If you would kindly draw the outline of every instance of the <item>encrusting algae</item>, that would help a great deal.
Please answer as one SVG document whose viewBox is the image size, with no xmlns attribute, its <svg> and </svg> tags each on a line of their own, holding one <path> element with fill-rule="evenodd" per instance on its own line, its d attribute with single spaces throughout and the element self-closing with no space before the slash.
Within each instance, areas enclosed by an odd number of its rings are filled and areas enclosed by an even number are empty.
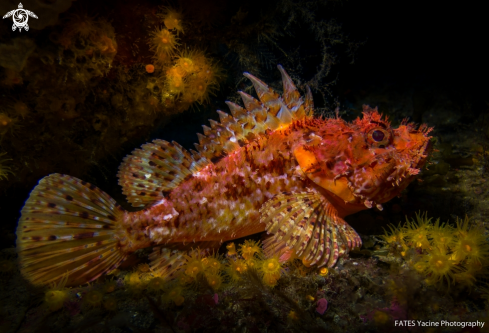
<svg viewBox="0 0 489 333">
<path fill-rule="evenodd" d="M 416 176 L 426 161 L 430 147 L 430 128 L 424 125 L 418 128 L 405 121 L 396 129 L 375 110 L 365 105 L 363 116 L 350 123 L 338 118 L 315 118 L 310 90 L 302 99 L 291 79 L 282 67 L 278 66 L 282 75 L 283 91 L 282 97 L 250 73 L 243 74 L 252 81 L 260 100 L 240 91 L 244 107 L 227 101 L 231 114 L 218 111 L 221 122 L 210 121 L 211 127 L 204 126 L 204 135 L 198 134 L 199 140 L 195 151 L 187 151 L 178 144 L 159 140 L 144 145 L 125 158 L 119 170 L 119 182 L 129 202 L 142 211 L 126 212 L 109 196 L 94 185 L 67 175 L 53 174 L 42 179 L 32 192 L 23 209 L 17 230 L 17 245 L 21 272 L 32 283 L 40 285 L 55 283 L 67 275 L 66 285 L 82 285 L 116 269 L 129 254 L 141 248 L 153 247 L 150 265 L 151 271 L 162 277 L 174 274 L 178 268 L 176 264 L 185 255 L 184 246 L 191 242 L 203 249 L 216 250 L 222 242 L 265 231 L 272 235 L 264 241 L 264 261 L 255 268 L 273 285 L 280 276 L 280 262 L 294 258 L 309 266 L 333 266 L 339 258 L 361 244 L 360 236 L 342 219 L 347 215 L 373 207 L 383 209 L 381 205 L 400 193 Z M 185 273 L 191 280 L 207 270 L 202 255 L 195 251 L 186 256 Z M 253 260 L 255 244 L 249 243 L 240 249 L 244 259 L 235 259 L 234 275 L 247 269 L 246 260 Z M 132 273 L 126 281 L 137 290 L 146 281 Z M 216 285 L 221 284 L 219 274 L 208 270 L 208 280 Z"/>
</svg>

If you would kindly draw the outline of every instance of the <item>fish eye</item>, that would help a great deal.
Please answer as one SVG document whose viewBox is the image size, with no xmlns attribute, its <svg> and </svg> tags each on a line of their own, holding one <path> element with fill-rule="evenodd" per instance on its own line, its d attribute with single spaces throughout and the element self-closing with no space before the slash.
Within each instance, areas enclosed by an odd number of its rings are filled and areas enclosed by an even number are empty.
<svg viewBox="0 0 489 333">
<path fill-rule="evenodd" d="M 371 146 L 375 148 L 385 148 L 390 142 L 391 134 L 386 130 L 382 128 L 374 128 L 367 133 L 367 141 L 370 145 Z"/>
</svg>

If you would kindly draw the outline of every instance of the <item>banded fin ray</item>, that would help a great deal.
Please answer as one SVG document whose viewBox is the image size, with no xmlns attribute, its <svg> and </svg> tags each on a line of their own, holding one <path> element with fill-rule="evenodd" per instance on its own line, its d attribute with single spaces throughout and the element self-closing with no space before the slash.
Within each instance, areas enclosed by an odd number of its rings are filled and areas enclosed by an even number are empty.
<svg viewBox="0 0 489 333">
<path fill-rule="evenodd" d="M 142 145 L 140 149 L 135 149 L 130 155 L 126 156 L 119 168 L 118 176 L 120 185 L 124 194 L 133 207 L 141 207 L 155 202 L 164 198 L 163 192 L 171 190 L 179 184 L 187 177 L 197 172 L 210 162 L 196 152 L 192 154 L 175 142 L 169 142 L 157 139 L 150 143 Z"/>
<path fill-rule="evenodd" d="M 278 68 L 281 72 L 284 89 L 282 97 L 271 89 L 265 83 L 249 73 L 244 73 L 244 76 L 251 80 L 257 93 L 259 100 L 243 92 L 239 92 L 243 101 L 244 108 L 232 102 L 226 102 L 232 114 L 226 117 L 221 114 L 227 114 L 218 110 L 221 122 L 210 121 L 211 128 L 204 126 L 204 135 L 199 135 L 199 143 L 194 145 L 198 152 L 209 161 L 216 161 L 236 149 L 249 143 L 267 130 L 274 130 L 282 126 L 289 125 L 294 121 L 303 119 L 311 116 L 313 112 L 312 103 L 312 96 L 309 91 L 306 96 L 305 104 L 291 79 L 280 64 Z"/>
<path fill-rule="evenodd" d="M 73 177 L 59 174 L 51 174 L 41 180 L 31 193 L 22 210 L 17 230 L 17 247 L 21 273 L 35 285 L 45 285 L 57 282 L 67 275 L 67 285 L 80 285 L 94 280 L 100 276 L 118 267 L 125 258 L 125 254 L 120 252 L 118 246 L 118 240 L 115 236 L 117 223 L 125 211 L 108 195 L 93 185 Z"/>
<path fill-rule="evenodd" d="M 300 193 L 284 193 L 277 195 L 265 203 L 260 210 L 260 222 L 265 224 L 266 232 L 274 235 L 264 241 L 264 252 L 269 256 L 277 254 L 282 255 L 288 252 L 292 252 L 298 258 L 302 259 L 303 263 L 309 266 L 313 265 L 333 267 L 339 257 L 348 252 L 355 247 L 361 246 L 361 240 L 357 233 L 342 219 L 338 216 L 335 208 L 320 194 L 313 191 Z"/>
<path fill-rule="evenodd" d="M 204 242 L 199 242 L 183 244 L 168 244 L 164 246 L 158 246 L 153 248 L 153 252 L 149 256 L 151 270 L 156 274 L 166 279 L 172 278 L 178 269 L 186 262 L 185 257 L 186 254 L 193 249 L 198 249 L 206 253 L 210 253 L 217 252 L 221 244 L 220 241 L 202 241 Z"/>
</svg>

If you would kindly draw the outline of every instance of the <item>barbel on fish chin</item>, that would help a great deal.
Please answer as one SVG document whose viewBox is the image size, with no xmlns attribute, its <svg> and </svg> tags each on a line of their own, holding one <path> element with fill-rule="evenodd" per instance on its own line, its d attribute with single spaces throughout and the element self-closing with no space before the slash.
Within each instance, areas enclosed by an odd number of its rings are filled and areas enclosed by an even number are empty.
<svg viewBox="0 0 489 333">
<path fill-rule="evenodd" d="M 260 101 L 241 91 L 244 107 L 227 101 L 232 115 L 219 111 L 220 122 L 210 120 L 211 127 L 204 126 L 204 135 L 198 134 L 197 150 L 189 152 L 176 143 L 159 140 L 144 145 L 125 158 L 119 170 L 119 182 L 128 201 L 135 207 L 146 207 L 138 212 L 126 212 L 108 195 L 93 185 L 68 175 L 52 174 L 40 180 L 23 207 L 17 230 L 17 244 L 21 273 L 34 284 L 48 284 L 67 277 L 67 285 L 80 285 L 94 280 L 118 267 L 128 254 L 138 249 L 154 246 L 150 259 L 153 271 L 163 275 L 172 273 L 183 252 L 171 250 L 192 242 L 197 246 L 215 248 L 225 241 L 264 231 L 272 235 L 263 242 L 266 255 L 280 254 L 282 259 L 299 258 L 307 265 L 333 266 L 340 256 L 361 245 L 361 237 L 342 219 L 347 215 L 382 204 L 400 193 L 414 178 L 427 159 L 431 129 L 424 125 L 418 129 L 405 121 L 396 129 L 374 109 L 364 105 L 363 117 L 348 123 L 339 118 L 314 118 L 312 96 L 308 88 L 304 101 L 284 69 L 279 65 L 284 89 L 282 97 L 253 75 L 244 73 L 252 81 Z"/>
</svg>

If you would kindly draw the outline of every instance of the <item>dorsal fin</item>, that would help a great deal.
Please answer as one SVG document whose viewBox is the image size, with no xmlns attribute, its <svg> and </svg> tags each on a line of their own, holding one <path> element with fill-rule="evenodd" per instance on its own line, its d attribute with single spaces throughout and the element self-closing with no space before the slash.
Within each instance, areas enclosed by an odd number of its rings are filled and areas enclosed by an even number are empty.
<svg viewBox="0 0 489 333">
<path fill-rule="evenodd" d="M 262 81 L 247 72 L 243 75 L 251 80 L 257 93 L 259 100 L 243 92 L 239 92 L 242 98 L 245 108 L 231 102 L 226 102 L 230 109 L 231 115 L 219 111 L 220 123 L 210 120 L 211 128 L 204 126 L 204 135 L 198 133 L 199 143 L 195 145 L 200 154 L 208 160 L 215 161 L 241 146 L 245 145 L 259 135 L 263 133 L 268 129 L 273 130 L 301 119 L 311 116 L 313 112 L 312 97 L 309 89 L 306 95 L 305 104 L 292 80 L 279 64 L 278 68 L 282 76 L 284 92 L 282 97 L 271 89 Z"/>
<path fill-rule="evenodd" d="M 304 103 L 294 84 L 283 68 L 279 65 L 278 67 L 282 75 L 284 90 L 283 98 L 263 82 L 249 73 L 243 74 L 252 81 L 260 101 L 248 94 L 240 92 L 245 108 L 231 102 L 226 102 L 230 109 L 232 115 L 219 111 L 220 122 L 210 120 L 210 127 L 203 125 L 203 134 L 197 133 L 199 143 L 195 145 L 197 151 L 190 153 L 174 142 L 170 143 L 162 140 L 156 140 L 141 147 L 125 158 L 119 169 L 119 182 L 128 201 L 135 207 L 141 207 L 156 202 L 164 197 L 163 193 L 172 189 L 177 186 L 187 177 L 203 168 L 209 163 L 217 161 L 231 152 L 248 143 L 267 130 L 273 130 L 301 119 L 311 116 L 313 112 L 312 97 L 309 90 Z"/>
<path fill-rule="evenodd" d="M 140 149 L 134 150 L 131 155 L 126 156 L 123 162 L 119 168 L 119 182 L 128 201 L 135 207 L 141 207 L 155 202 L 162 199 L 164 196 L 163 192 L 168 191 L 175 187 L 189 175 L 197 172 L 209 163 L 205 157 L 198 153 L 191 154 L 176 142 L 171 143 L 163 140 L 154 140 L 153 142 L 142 145 Z"/>
</svg>

